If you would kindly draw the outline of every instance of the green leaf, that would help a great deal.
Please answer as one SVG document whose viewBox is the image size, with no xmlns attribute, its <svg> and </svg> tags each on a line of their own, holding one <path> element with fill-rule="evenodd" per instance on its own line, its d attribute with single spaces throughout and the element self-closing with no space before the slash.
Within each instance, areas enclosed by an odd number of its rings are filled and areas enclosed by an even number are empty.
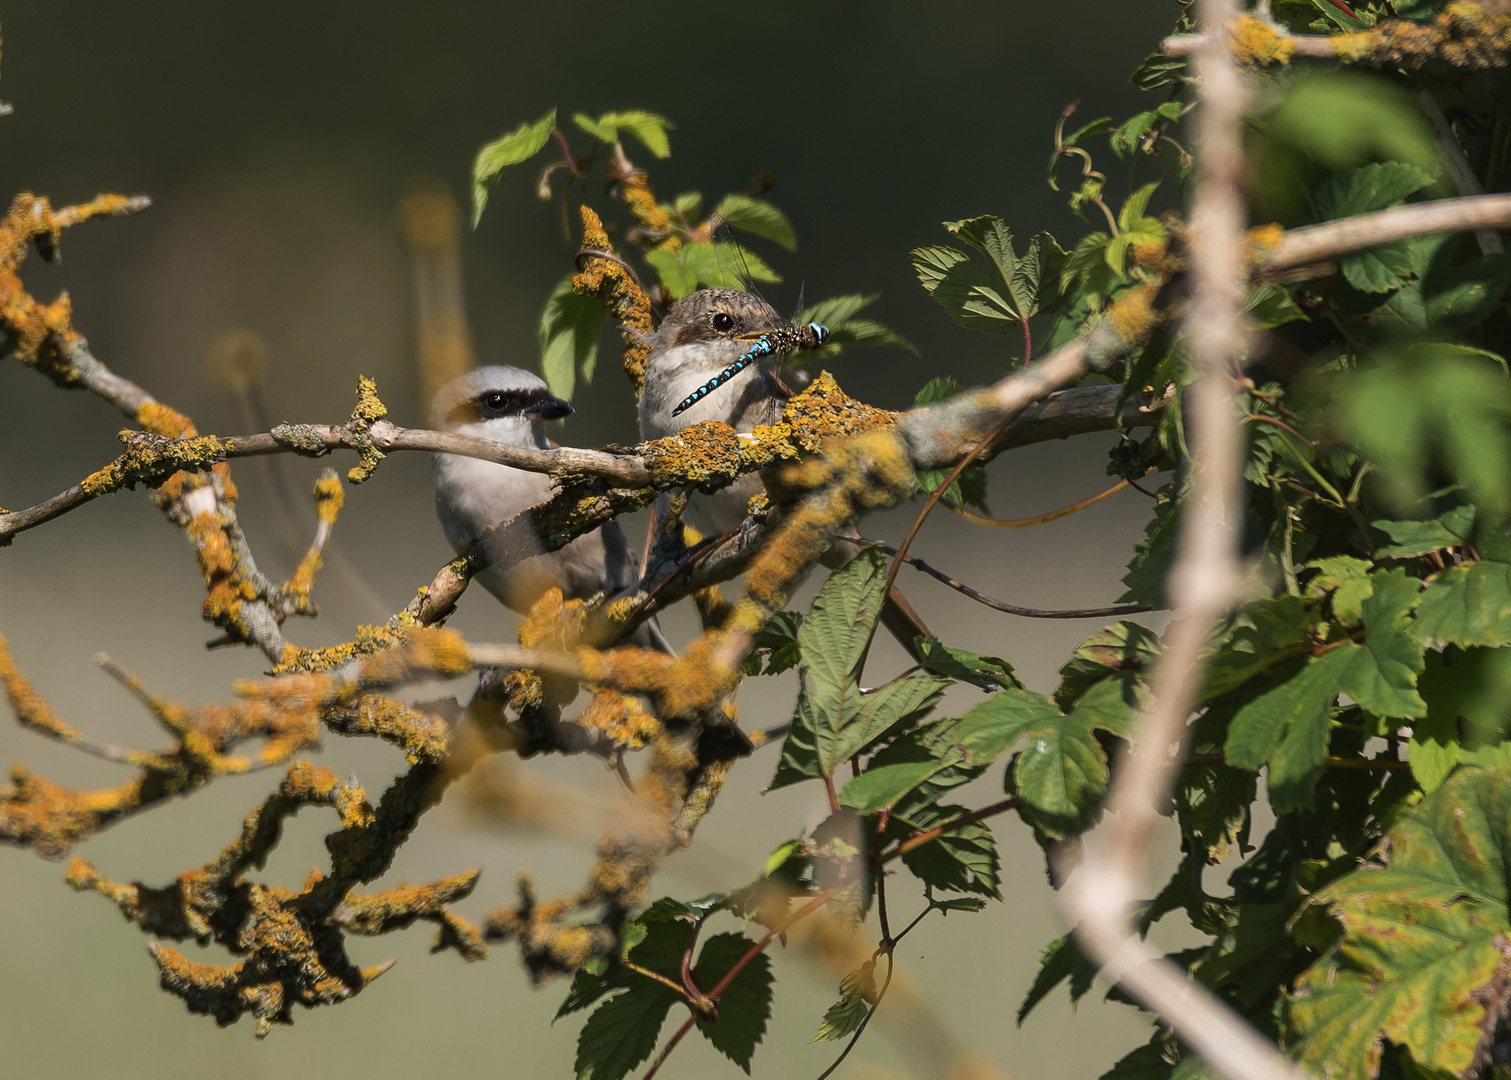
<svg viewBox="0 0 1511 1080">
<path fill-rule="evenodd" d="M 817 1033 L 809 1042 L 814 1043 L 839 1039 L 856 1031 L 869 1012 L 877 990 L 874 980 L 874 962 L 868 961 L 859 968 L 848 973 L 842 980 L 840 986 L 841 998 L 826 1011 Z"/>
<path fill-rule="evenodd" d="M 1339 691 L 1338 678 L 1351 661 L 1338 650 L 1309 660 L 1274 687 L 1250 699 L 1235 713 L 1224 748 L 1225 762 L 1234 767 L 1255 771 L 1262 765 L 1269 764 L 1268 784 L 1271 804 L 1277 813 L 1311 807 L 1317 775 L 1327 757 L 1333 703 Z"/>
<path fill-rule="evenodd" d="M 1287 658 L 1307 650 L 1311 644 L 1308 632 L 1315 617 L 1304 608 L 1300 597 L 1282 595 L 1248 604 L 1236 614 L 1218 642 L 1208 663 L 1203 700 L 1212 700 L 1241 685 L 1256 675 L 1275 667 Z"/>
<path fill-rule="evenodd" d="M 835 572 L 821 589 L 799 631 L 803 686 L 771 788 L 775 789 L 804 779 L 833 774 L 837 768 L 873 741 L 895 729 L 911 724 L 931 710 L 949 683 L 945 680 L 922 672 L 896 680 L 863 695 L 853 675 L 880 610 L 885 589 L 886 569 L 884 556 L 875 546 L 866 548 Z"/>
<path fill-rule="evenodd" d="M 1117 602 L 1132 602 L 1159 609 L 1167 606 L 1166 581 L 1174 562 L 1180 503 L 1176 498 L 1172 486 L 1160 490 L 1154 516 L 1146 527 L 1146 537 L 1135 542 L 1135 553 L 1122 580 L 1126 589 Z"/>
<path fill-rule="evenodd" d="M 1391 543 L 1377 546 L 1375 553 L 1376 557 L 1405 559 L 1414 558 L 1448 548 L 1462 546 L 1471 540 L 1476 510 L 1469 504 L 1461 504 L 1451 508 L 1438 517 L 1422 521 L 1398 521 L 1378 520 L 1370 523 L 1372 528 L 1385 533 L 1390 539 Z"/>
<path fill-rule="evenodd" d="M 604 142 L 614 143 L 619 141 L 621 129 L 635 136 L 655 157 L 664 159 L 670 155 L 669 143 L 666 132 L 676 126 L 662 116 L 642 110 L 605 113 L 595 121 L 582 113 L 574 114 L 573 121 L 578 127 Z"/>
<path fill-rule="evenodd" d="M 1373 581 L 1370 574 L 1372 564 L 1367 561 L 1349 556 L 1336 556 L 1307 563 L 1304 568 L 1319 571 L 1306 585 L 1308 595 L 1319 597 L 1332 592 L 1332 611 L 1339 624 L 1348 627 L 1357 626 L 1362 620 L 1362 603 L 1373 591 Z"/>
<path fill-rule="evenodd" d="M 1162 122 L 1172 122 L 1179 119 L 1181 108 L 1178 102 L 1166 102 L 1156 109 L 1138 113 L 1117 127 L 1109 137 L 1110 146 L 1120 159 L 1126 159 L 1138 148 L 1140 143 Z"/>
<path fill-rule="evenodd" d="M 864 772 L 846 785 L 840 794 L 840 803 L 865 814 L 904 803 L 899 811 L 906 816 L 913 808 L 935 802 L 945 793 L 981 775 L 989 765 L 1016 743 L 1025 731 L 1025 719 L 1031 714 L 1020 697 L 1004 700 L 994 697 L 982 702 L 959 719 L 936 721 L 906 733 L 875 755 Z"/>
<path fill-rule="evenodd" d="M 523 124 L 480 149 L 474 161 L 472 197 L 473 206 L 472 225 L 476 228 L 492 188 L 505 168 L 525 161 L 534 156 L 546 143 L 555 124 L 556 112 L 554 107 L 537 121 Z"/>
<path fill-rule="evenodd" d="M 1398 161 L 1371 164 L 1331 177 L 1318 188 L 1315 198 L 1319 220 L 1326 221 L 1388 208 L 1402 202 L 1409 196 L 1435 183 L 1435 176 L 1421 168 Z"/>
<path fill-rule="evenodd" d="M 1097 969 L 1077 947 L 1071 934 L 1066 934 L 1047 945 L 1042 953 L 1039 971 L 1017 1013 L 1017 1025 L 1021 1027 L 1028 1015 L 1061 981 L 1070 980 L 1070 996 L 1073 1003 L 1079 1001 L 1090 989 Z"/>
<path fill-rule="evenodd" d="M 1022 686 L 1013 673 L 1012 665 L 1001 658 L 981 655 L 943 645 L 934 637 L 918 639 L 923 666 L 934 673 L 990 691 Z"/>
<path fill-rule="evenodd" d="M 763 952 L 754 956 L 725 989 L 718 1002 L 718 1019 L 714 1022 L 697 1021 L 696 1026 L 714 1047 L 749 1074 L 751 1059 L 755 1048 L 764 1036 L 771 1011 L 773 975 L 770 969 L 770 958 Z M 723 933 L 710 938 L 703 944 L 694 973 L 695 983 L 706 991 L 713 988 L 756 943 L 739 933 Z"/>
<path fill-rule="evenodd" d="M 766 201 L 736 193 L 725 196 L 717 206 L 715 214 L 721 217 L 731 226 L 770 240 L 790 251 L 796 250 L 795 232 L 787 216 L 779 209 Z"/>
<path fill-rule="evenodd" d="M 1497 763 L 1508 747 L 1505 702 L 1511 698 L 1511 650 L 1478 648 L 1465 650 L 1449 647 L 1443 653 L 1429 653 L 1418 685 L 1428 706 L 1427 717 L 1414 723 L 1408 752 L 1412 774 L 1424 791 L 1435 790 L 1459 763 Z"/>
<path fill-rule="evenodd" d="M 1407 1048 L 1415 1061 L 1439 1074 L 1463 1075 L 1473 1060 L 1487 1021 L 1483 991 L 1504 961 L 1500 944 L 1511 931 L 1507 907 L 1507 851 L 1511 844 L 1511 784 L 1507 772 L 1468 768 L 1458 771 L 1389 832 L 1389 866 L 1366 865 L 1339 878 L 1313 897 L 1343 929 L 1342 937 L 1298 982 L 1286 1018 L 1303 1067 L 1328 1080 L 1371 1080 L 1380 1069 L 1383 1039 Z"/>
<path fill-rule="evenodd" d="M 1343 382 L 1340 395 L 1344 429 L 1361 454 L 1377 465 L 1398 505 L 1407 506 L 1419 500 L 1430 487 L 1426 476 L 1436 460 L 1448 466 L 1484 516 L 1501 521 L 1511 508 L 1511 385 L 1504 373 L 1484 360 L 1423 348 L 1406 357 L 1349 375 Z"/>
<path fill-rule="evenodd" d="M 548 300 L 542 313 L 538 336 L 542 352 L 541 369 L 552 394 L 565 400 L 572 398 L 578 374 L 590 384 L 596 365 L 599 333 L 608 311 L 598 299 L 578 295 L 572 291 L 571 275 L 558 283 Z"/>
<path fill-rule="evenodd" d="M 1054 704 L 1034 694 L 1040 707 L 1026 733 L 1026 744 L 1015 759 L 1009 779 L 1009 790 L 1025 799 L 1024 812 L 1041 830 L 1058 838 L 1084 831 L 1099 810 L 1106 791 L 1108 769 L 1106 753 L 1092 733 L 1097 729 L 1119 734 L 1125 732 L 1138 707 L 1136 683 L 1105 679 L 1084 692 L 1068 715 L 1050 714 Z"/>
<path fill-rule="evenodd" d="M 800 645 L 797 636 L 803 617 L 801 613 L 793 611 L 779 611 L 772 614 L 757 632 L 753 640 L 753 651 L 744 668 L 746 674 L 780 674 L 797 665 L 801 657 Z M 765 671 L 761 672 L 759 652 L 765 652 L 767 656 Z"/>
<path fill-rule="evenodd" d="M 651 250 L 645 254 L 645 259 L 656 271 L 663 286 L 673 300 L 680 299 L 695 291 L 698 287 L 699 281 L 696 271 L 687 266 L 677 252 L 666 246 L 662 246 Z"/>
<path fill-rule="evenodd" d="M 1372 594 L 1360 604 L 1366 632 L 1364 643 L 1343 645 L 1336 650 L 1344 665 L 1337 675 L 1339 688 L 1366 710 L 1381 717 L 1414 718 L 1427 716 L 1426 704 L 1416 690 L 1416 679 L 1423 666 L 1423 645 L 1408 632 L 1408 614 L 1418 601 L 1420 583 L 1400 570 L 1372 574 Z"/>
<path fill-rule="evenodd" d="M 902 855 L 902 861 L 912 873 L 931 888 L 977 894 L 1000 899 L 1000 865 L 993 836 L 987 824 L 979 821 L 950 831 Z M 954 805 L 921 806 L 905 815 L 894 813 L 888 833 L 902 839 L 918 830 L 928 830 L 956 820 L 969 812 L 965 807 Z"/>
<path fill-rule="evenodd" d="M 661 1028 L 671 1007 L 680 998 L 671 989 L 651 980 L 641 980 L 641 984 L 619 993 L 599 1006 L 588 1019 L 579 1037 L 575 1068 L 578 1080 L 618 1080 L 651 1055 L 657 1044 Z"/>
<path fill-rule="evenodd" d="M 795 352 L 788 357 L 787 363 L 815 363 L 827 361 L 840 353 L 844 344 L 874 345 L 903 348 L 916 354 L 918 350 L 912 343 L 886 326 L 869 319 L 858 318 L 857 313 L 876 301 L 880 294 L 848 294 L 815 302 L 799 313 L 793 321 L 799 325 L 814 322 L 823 324 L 829 331 L 828 342 L 819 349 Z"/>
<path fill-rule="evenodd" d="M 958 383 L 951 375 L 933 377 L 921 388 L 915 396 L 914 406 L 919 407 L 947 400 L 956 395 L 960 388 Z"/>
<path fill-rule="evenodd" d="M 1092 684 L 1107 678 L 1130 674 L 1136 677 L 1150 669 L 1160 647 L 1158 635 L 1147 627 L 1128 621 L 1122 621 L 1102 630 L 1077 646 L 1070 659 L 1060 670 L 1061 684 L 1053 698 L 1062 709 L 1068 709 Z"/>
<path fill-rule="evenodd" d="M 988 258 L 990 267 L 951 247 L 917 248 L 910 256 L 923 287 L 958 325 L 993 333 L 1014 332 L 1020 321 L 1042 310 L 1047 312 L 1057 308 L 1061 293 L 1052 283 L 1058 277 L 1067 255 L 1047 232 L 1033 237 L 1021 259 L 1014 251 L 1012 233 L 1001 219 L 990 215 L 946 223 L 945 227 Z"/>
<path fill-rule="evenodd" d="M 1450 644 L 1462 646 L 1498 646 L 1511 644 L 1511 565 L 1486 561 L 1448 569 L 1436 577 L 1420 597 L 1411 631 L 1427 648 L 1440 648 Z"/>
</svg>

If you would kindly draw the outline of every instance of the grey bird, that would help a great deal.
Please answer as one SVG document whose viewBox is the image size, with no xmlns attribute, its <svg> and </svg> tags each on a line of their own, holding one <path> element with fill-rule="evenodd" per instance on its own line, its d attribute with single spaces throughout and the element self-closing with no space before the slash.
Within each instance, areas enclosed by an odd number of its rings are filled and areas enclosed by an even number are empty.
<svg viewBox="0 0 1511 1080">
<path fill-rule="evenodd" d="M 744 356 L 761 337 L 793 327 L 762 299 L 747 292 L 720 289 L 697 291 L 671 305 L 650 341 L 643 389 L 639 403 L 641 435 L 647 440 L 668 436 L 692 424 L 711 420 L 727 424 L 740 433 L 778 421 L 791 392 L 768 365 L 753 362 L 717 388 L 678 413 L 677 407 Z M 765 490 L 759 476 L 752 472 L 719 492 L 693 497 L 686 512 L 693 525 L 715 538 L 739 526 L 747 515 L 750 500 Z"/>
<path fill-rule="evenodd" d="M 648 440 L 669 436 L 696 422 L 719 421 L 742 433 L 779 421 L 786 402 L 794 395 L 770 365 L 752 362 L 709 391 L 704 389 L 749 353 L 760 340 L 794 343 L 804 335 L 760 297 L 736 289 L 700 289 L 671 305 L 650 340 L 643 388 L 639 401 L 641 435 Z M 766 490 L 758 474 L 750 473 L 718 492 L 693 496 L 685 512 L 693 525 L 714 539 L 738 528 L 747 516 L 750 500 Z M 894 587 L 884 607 L 881 620 L 905 648 L 917 658 L 916 636 L 931 636 L 917 614 Z M 824 562 L 832 566 L 856 551 L 853 528 L 840 536 L 841 541 Z M 781 353 L 769 352 L 762 359 L 781 361 Z"/>
<path fill-rule="evenodd" d="M 545 422 L 571 415 L 573 406 L 551 394 L 545 382 L 533 373 L 512 366 L 497 365 L 473 370 L 440 389 L 432 407 L 431 426 L 438 430 L 463 433 L 521 447 L 547 449 L 552 445 L 545 435 Z M 560 586 L 566 599 L 583 599 L 605 591 L 612 595 L 638 580 L 638 561 L 619 525 L 611 521 L 558 550 L 536 554 L 509 566 L 491 566 L 476 579 L 506 606 L 523 614 L 551 587 Z M 448 542 L 459 552 L 488 527 L 507 520 L 552 496 L 549 476 L 458 455 L 436 454 L 433 458 L 436 512 Z M 665 647 L 647 624 L 630 640 Z"/>
</svg>

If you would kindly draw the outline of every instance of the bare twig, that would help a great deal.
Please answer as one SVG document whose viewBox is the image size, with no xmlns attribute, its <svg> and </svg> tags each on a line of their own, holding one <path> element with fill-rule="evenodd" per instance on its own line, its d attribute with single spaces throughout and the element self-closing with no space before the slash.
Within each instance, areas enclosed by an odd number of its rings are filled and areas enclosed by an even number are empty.
<svg viewBox="0 0 1511 1080">
<path fill-rule="evenodd" d="M 901 560 L 977 602 L 1002 612 L 1028 618 L 1057 619 L 1069 619 L 1115 617 L 1154 610 L 1146 606 L 1133 604 L 1087 609 L 1037 609 L 1017 606 L 995 599 L 968 586 L 914 556 L 904 555 Z M 896 548 L 880 542 L 861 539 L 863 544 L 878 544 L 886 554 L 896 557 L 898 553 Z"/>
<path fill-rule="evenodd" d="M 1194 491 L 1183 520 L 1169 590 L 1177 612 L 1152 675 L 1152 704 L 1136 731 L 1136 741 L 1110 790 L 1104 823 L 1088 839 L 1085 862 L 1071 874 L 1061 898 L 1082 947 L 1114 981 L 1172 1025 L 1178 1035 L 1214 1067 L 1234 1080 L 1293 1080 L 1300 1074 L 1276 1047 L 1186 973 L 1154 952 L 1136 933 L 1130 918 L 1143 891 L 1152 836 L 1178 760 L 1169 748 L 1180 743 L 1202 679 L 1202 650 L 1218 620 L 1241 598 L 1242 576 L 1237 549 L 1241 486 L 1242 434 L 1229 368 L 1241 348 L 1244 289 L 1241 119 L 1247 98 L 1246 85 L 1224 40 L 1210 37 L 1196 62 L 1201 97 L 1196 188 L 1190 222 L 1193 298 L 1185 320 L 1187 346 L 1197 373 L 1185 405 L 1193 456 Z M 1201 25 L 1224 28 L 1238 13 L 1234 0 L 1199 0 Z"/>
</svg>

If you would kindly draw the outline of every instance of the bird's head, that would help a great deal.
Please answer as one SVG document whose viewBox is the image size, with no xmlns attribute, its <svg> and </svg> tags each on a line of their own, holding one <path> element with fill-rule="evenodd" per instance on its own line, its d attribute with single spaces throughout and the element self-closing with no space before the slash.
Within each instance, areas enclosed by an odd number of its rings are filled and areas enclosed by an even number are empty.
<svg viewBox="0 0 1511 1080">
<path fill-rule="evenodd" d="M 763 335 L 793 332 L 793 326 L 760 297 L 747 292 L 725 289 L 708 289 L 695 292 L 674 303 L 667 311 L 651 342 L 649 364 L 674 368 L 687 366 L 705 369 L 712 375 L 747 353 Z"/>
<path fill-rule="evenodd" d="M 474 370 L 450 382 L 438 392 L 432 407 L 431 424 L 433 429 L 469 434 L 520 446 L 537 446 L 544 444 L 544 422 L 564 417 L 575 412 L 571 404 L 551 394 L 545 382 L 533 373 L 509 365 L 495 365 Z"/>
</svg>

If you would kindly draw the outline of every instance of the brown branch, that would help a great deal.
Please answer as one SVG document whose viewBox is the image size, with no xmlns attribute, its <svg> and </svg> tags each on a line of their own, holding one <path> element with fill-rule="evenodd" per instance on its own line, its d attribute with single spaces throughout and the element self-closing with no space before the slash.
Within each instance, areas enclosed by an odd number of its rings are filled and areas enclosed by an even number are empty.
<svg viewBox="0 0 1511 1080">
<path fill-rule="evenodd" d="M 1016 808 L 1022 804 L 1022 799 L 1015 796 L 964 815 L 902 841 L 896 849 L 881 856 L 880 861 L 884 864 L 934 840 L 947 833 L 985 819 Z"/>
<path fill-rule="evenodd" d="M 997 600 L 966 585 L 914 556 L 904 555 L 901 560 L 922 572 L 981 604 L 1002 612 L 1023 617 L 1049 619 L 1072 619 L 1114 617 L 1147 612 L 1153 609 L 1146 606 L 1133 604 L 1086 609 L 1038 609 L 1022 607 Z M 897 548 L 875 541 L 862 539 L 863 544 L 877 544 L 887 555 L 898 556 Z"/>
</svg>

